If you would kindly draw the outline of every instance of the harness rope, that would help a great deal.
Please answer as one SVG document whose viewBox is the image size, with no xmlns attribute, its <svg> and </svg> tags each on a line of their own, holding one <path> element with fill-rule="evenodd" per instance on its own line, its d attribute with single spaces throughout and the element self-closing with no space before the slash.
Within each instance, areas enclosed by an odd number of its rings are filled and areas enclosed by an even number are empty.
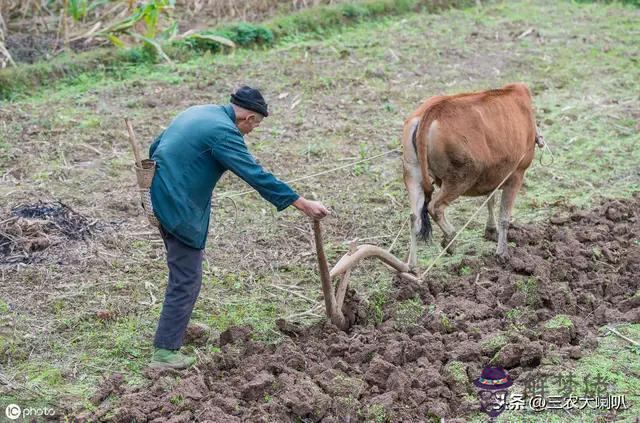
<svg viewBox="0 0 640 423">
<path fill-rule="evenodd" d="M 543 147 L 541 147 L 541 153 L 539 161 L 540 165 L 544 166 L 549 165 L 553 165 L 555 161 L 555 157 L 548 143 L 545 143 Z M 544 157 L 547 150 L 552 160 L 548 163 L 544 163 L 543 160 Z"/>
<path fill-rule="evenodd" d="M 324 171 L 309 175 L 304 176 L 287 181 L 284 182 L 287 184 L 319 176 L 337 171 L 346 168 L 378 158 L 384 156 L 397 152 L 401 150 L 401 148 L 397 148 L 392 150 L 369 157 L 358 161 L 352 162 L 348 164 Z M 214 197 L 219 199 L 235 197 L 257 192 L 252 189 L 238 192 L 223 193 L 218 196 L 214 194 Z"/>
<path fill-rule="evenodd" d="M 396 242 L 400 236 L 407 222 L 410 218 L 410 215 L 406 217 L 398 232 L 391 245 L 388 249 L 389 253 L 392 250 Z"/>
</svg>

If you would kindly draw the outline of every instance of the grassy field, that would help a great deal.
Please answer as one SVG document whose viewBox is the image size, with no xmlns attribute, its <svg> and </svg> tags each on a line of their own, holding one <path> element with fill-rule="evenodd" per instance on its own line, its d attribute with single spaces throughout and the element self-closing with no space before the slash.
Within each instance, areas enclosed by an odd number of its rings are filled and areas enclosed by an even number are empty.
<svg viewBox="0 0 640 423">
<path fill-rule="evenodd" d="M 500 86 L 511 81 L 524 81 L 532 88 L 540 126 L 555 155 L 532 165 L 514 211 L 516 222 L 540 221 L 575 207 L 590 207 L 600 198 L 626 197 L 640 190 L 640 64 L 640 9 L 629 6 L 543 1 L 511 1 L 437 14 L 413 14 L 367 23 L 339 33 L 287 39 L 268 51 L 239 51 L 229 56 L 203 56 L 178 66 L 148 65 L 130 68 L 120 75 L 92 73 L 57 82 L 0 109 L 0 196 L 3 207 L 59 200 L 97 223 L 94 239 L 53 250 L 51 261 L 3 269 L 0 281 L 0 358 L 6 383 L 0 406 L 13 401 L 24 406 L 92 407 L 88 400 L 102 375 L 115 371 L 123 372 L 129 384 L 141 383 L 140 371 L 148 361 L 166 282 L 163 246 L 156 233 L 147 227 L 138 207 L 123 117 L 131 117 L 140 139 L 148 143 L 178 112 L 193 104 L 226 102 L 233 89 L 244 83 L 261 87 L 274 113 L 247 142 L 262 164 L 286 181 L 398 148 L 403 118 L 428 96 Z M 278 316 L 309 323 L 322 318 L 322 304 L 309 221 L 292 209 L 279 214 L 254 193 L 225 200 L 223 194 L 247 189 L 239 179 L 228 174 L 217 189 L 207 250 L 203 286 L 192 320 L 210 325 L 215 335 L 232 324 L 251 324 L 261 340 L 277 342 L 281 336 L 273 324 Z M 301 194 L 324 201 L 334 212 L 324 223 L 329 261 L 348 250 L 344 240 L 356 238 L 389 247 L 409 213 L 398 152 L 376 160 L 292 184 Z M 366 264 L 353 273 L 354 286 L 374 311 L 382 306 L 392 276 L 378 265 Z M 495 244 L 483 240 L 484 210 L 462 235 L 457 254 L 442 258 L 435 272 L 466 258 L 492 253 Z M 594 357 L 581 360 L 582 369 L 612 365 L 609 358 L 626 351 L 623 342 L 607 338 Z M 469 218 L 482 199 L 461 199 L 449 209 L 453 223 L 459 228 Z M 637 366 L 630 371 L 618 366 L 620 390 L 640 391 L 640 378 Z M 439 251 L 438 243 L 420 248 L 419 262 L 425 268 Z M 404 257 L 409 234 L 405 227 L 393 251 Z M 194 349 L 198 355 L 214 353 L 218 348 L 211 344 Z M 638 327 L 630 326 L 628 334 L 638 340 Z"/>
</svg>

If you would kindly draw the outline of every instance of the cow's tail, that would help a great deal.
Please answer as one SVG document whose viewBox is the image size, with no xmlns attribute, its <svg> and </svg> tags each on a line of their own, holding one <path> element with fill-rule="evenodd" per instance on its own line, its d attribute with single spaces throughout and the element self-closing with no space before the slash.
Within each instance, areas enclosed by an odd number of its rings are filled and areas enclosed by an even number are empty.
<svg viewBox="0 0 640 423">
<path fill-rule="evenodd" d="M 425 196 L 425 200 L 420 213 L 421 226 L 417 234 L 420 239 L 424 241 L 430 241 L 432 234 L 432 226 L 430 216 L 428 210 L 428 205 L 432 198 L 433 190 L 432 182 L 429 173 L 427 153 L 427 139 L 430 127 L 435 118 L 434 105 L 426 109 L 417 127 L 412 134 L 413 141 L 420 166 L 422 181 L 422 188 Z"/>
</svg>

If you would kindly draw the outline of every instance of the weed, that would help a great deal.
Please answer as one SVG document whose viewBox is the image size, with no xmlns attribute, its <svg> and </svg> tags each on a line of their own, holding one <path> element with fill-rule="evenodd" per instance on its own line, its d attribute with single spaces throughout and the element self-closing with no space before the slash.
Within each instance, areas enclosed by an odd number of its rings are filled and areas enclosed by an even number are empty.
<svg viewBox="0 0 640 423">
<path fill-rule="evenodd" d="M 363 163 L 359 163 L 354 166 L 354 173 L 357 175 L 361 175 L 368 172 L 371 164 L 369 161 Z M 361 142 L 358 147 L 359 159 L 362 160 L 367 157 L 367 143 Z"/>
<path fill-rule="evenodd" d="M 382 323 L 384 318 L 384 312 L 383 307 L 386 302 L 387 298 L 386 293 L 380 292 L 375 292 L 369 299 L 369 313 L 375 325 L 378 325 Z"/>
<path fill-rule="evenodd" d="M 424 314 L 425 307 L 421 299 L 417 295 L 416 297 L 400 302 L 396 304 L 396 312 L 394 322 L 395 327 L 399 330 L 403 330 L 409 327 L 416 325 L 421 316 Z"/>
<path fill-rule="evenodd" d="M 598 246 L 594 246 L 592 249 L 592 254 L 595 259 L 599 259 L 602 258 L 602 251 Z"/>
<path fill-rule="evenodd" d="M 499 334 L 482 341 L 481 345 L 483 349 L 490 355 L 492 355 L 496 353 L 503 347 L 508 343 L 508 338 L 503 334 Z"/>
<path fill-rule="evenodd" d="M 218 36 L 223 37 L 232 41 L 238 46 L 244 47 L 255 46 L 266 46 L 271 45 L 274 41 L 274 36 L 271 30 L 263 26 L 246 23 L 240 23 L 240 24 L 229 26 L 216 30 L 205 30 L 198 33 L 204 36 L 190 38 L 184 42 L 191 47 L 198 50 L 207 50 L 215 53 L 223 51 L 224 45 L 215 39 L 207 36 Z"/>
<path fill-rule="evenodd" d="M 558 314 L 548 321 L 546 322 L 544 327 L 548 329 L 565 328 L 573 328 L 573 323 L 569 317 L 569 316 L 562 314 Z"/>
<path fill-rule="evenodd" d="M 440 322 L 442 326 L 446 333 L 451 333 L 455 331 L 455 326 L 451 321 L 447 315 L 446 313 L 442 312 L 440 315 Z"/>
<path fill-rule="evenodd" d="M 457 361 L 453 360 L 448 362 L 445 366 L 445 372 L 456 382 L 462 384 L 468 384 L 468 377 L 466 371 L 466 367 L 464 363 Z"/>
<path fill-rule="evenodd" d="M 506 314 L 506 318 L 512 323 L 516 323 L 521 316 L 522 318 L 523 312 L 520 308 L 514 308 L 509 310 Z"/>
<path fill-rule="evenodd" d="M 537 307 L 540 303 L 540 299 L 538 289 L 538 280 L 534 277 L 530 277 L 525 280 L 520 280 L 516 282 L 516 289 L 521 292 L 525 295 L 525 299 L 526 305 L 533 308 Z"/>
<path fill-rule="evenodd" d="M 184 399 L 184 398 L 181 394 L 177 394 L 172 396 L 171 396 L 169 400 L 171 404 L 178 406 L 183 403 Z"/>
<path fill-rule="evenodd" d="M 468 276 L 472 274 L 473 272 L 472 268 L 466 265 L 461 268 L 459 273 L 460 273 L 461 276 Z"/>
<path fill-rule="evenodd" d="M 382 404 L 373 404 L 367 408 L 367 413 L 368 418 L 376 423 L 383 423 L 388 421 L 388 417 L 385 408 Z"/>
</svg>

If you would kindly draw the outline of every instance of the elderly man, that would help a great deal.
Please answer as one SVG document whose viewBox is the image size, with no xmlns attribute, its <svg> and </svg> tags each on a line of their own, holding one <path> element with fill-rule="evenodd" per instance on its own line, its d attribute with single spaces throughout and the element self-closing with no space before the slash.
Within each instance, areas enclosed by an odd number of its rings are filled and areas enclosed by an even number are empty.
<svg viewBox="0 0 640 423">
<path fill-rule="evenodd" d="M 169 276 L 163 305 L 154 341 L 155 350 L 150 365 L 155 368 L 187 368 L 195 362 L 195 358 L 179 353 L 190 317 L 201 287 L 203 252 L 207 237 L 213 189 L 224 172 L 230 170 L 249 184 L 280 211 L 292 205 L 311 218 L 322 219 L 329 211 L 319 202 L 306 200 L 259 165 L 248 150 L 243 137 L 258 127 L 264 118 L 268 116 L 267 104 L 258 90 L 245 86 L 231 96 L 230 105 L 203 105 L 191 107 L 179 114 L 154 142 L 150 148 L 150 157 L 155 160 L 157 166 L 151 189 L 151 195 L 154 212 L 161 225 L 160 230 L 166 248 Z"/>
</svg>

